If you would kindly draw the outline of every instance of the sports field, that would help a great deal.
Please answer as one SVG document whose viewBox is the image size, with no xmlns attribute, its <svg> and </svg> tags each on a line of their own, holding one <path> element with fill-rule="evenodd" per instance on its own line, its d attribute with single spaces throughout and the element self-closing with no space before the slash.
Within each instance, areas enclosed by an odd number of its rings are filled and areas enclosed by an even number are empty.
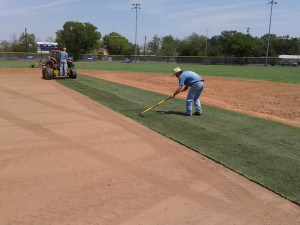
<svg viewBox="0 0 300 225">
<path fill-rule="evenodd" d="M 214 92 L 213 97 L 207 96 L 203 92 L 204 106 L 204 116 L 200 118 L 187 118 L 181 115 L 185 110 L 184 100 L 186 93 L 182 93 L 179 99 L 172 100 L 147 113 L 141 119 L 138 113 L 164 99 L 170 95 L 177 86 L 177 80 L 169 75 L 157 73 L 157 74 L 139 72 L 131 73 L 126 72 L 120 73 L 103 72 L 85 70 L 81 72 L 87 76 L 81 76 L 77 81 L 63 80 L 59 82 L 139 122 L 196 151 L 201 153 L 274 191 L 292 200 L 295 196 L 299 204 L 300 182 L 299 176 L 300 172 L 299 155 L 300 144 L 298 140 L 300 136 L 300 112 L 299 108 L 300 100 L 299 85 L 292 84 L 272 83 L 251 80 L 250 72 L 244 71 L 244 77 L 249 79 L 248 81 L 235 79 L 219 78 L 221 85 L 214 78 L 206 77 L 205 84 L 209 92 Z M 120 86 L 102 79 L 109 80 L 119 83 L 126 84 Z M 288 197 L 288 195 L 282 192 L 293 193 L 294 197 Z M 232 67 L 222 67 L 232 71 Z M 277 95 L 281 91 L 284 98 Z M 299 79 L 290 79 L 297 83 Z M 238 71 L 245 68 L 234 68 Z M 137 87 L 131 89 L 127 85 Z M 262 76 L 261 80 L 269 75 Z M 288 127 L 285 123 L 293 125 Z M 211 90 L 210 86 L 216 85 Z M 250 71 L 255 69 L 250 67 Z M 224 102 L 219 101 L 223 98 Z M 95 79 L 90 76 L 101 79 Z M 147 90 L 146 92 L 139 89 Z"/>
<path fill-rule="evenodd" d="M 300 186 L 299 121 L 299 68 L 278 68 L 179 65 L 203 74 L 205 81 L 205 88 L 202 99 L 204 115 L 200 117 L 185 117 L 181 115 L 185 105 L 184 94 L 165 103 L 146 113 L 144 118 L 138 115 L 143 110 L 167 97 L 177 87 L 176 79 L 169 76 L 174 65 L 103 63 L 77 63 L 76 67 L 81 75 L 75 80 L 46 81 L 39 78 L 41 72 L 37 69 L 0 69 L 2 100 L 1 114 L 3 119 L 0 126 L 13 133 L 13 127 L 24 129 L 40 136 L 37 141 L 35 147 L 30 147 L 30 143 L 26 142 L 25 147 L 30 154 L 29 160 L 38 168 L 26 163 L 26 156 L 20 152 L 23 132 L 19 132 L 15 144 L 2 133 L 1 142 L 5 148 L 5 154 L 0 156 L 3 165 L 0 176 L 5 180 L 2 190 L 7 195 L 0 200 L 16 201 L 14 194 L 19 192 L 19 187 L 12 188 L 14 181 L 10 176 L 15 176 L 16 183 L 21 182 L 28 190 L 19 195 L 30 201 L 42 199 L 42 203 L 35 205 L 33 210 L 17 214 L 19 221 L 22 217 L 36 225 L 41 217 L 52 218 L 57 221 L 59 217 L 63 218 L 63 224 L 72 223 L 71 215 L 75 215 L 80 208 L 84 213 L 72 219 L 79 224 L 85 224 L 79 217 L 84 217 L 88 224 L 182 224 L 250 224 L 298 224 L 300 220 L 299 201 Z M 44 171 L 46 176 L 54 181 L 57 187 L 42 186 Z M 30 168 L 37 179 L 37 188 L 33 189 L 30 184 L 34 179 L 23 169 Z M 39 186 L 53 194 L 60 186 L 62 200 L 46 194 Z M 8 208 L 17 210 L 22 208 L 22 203 L 12 203 Z M 73 96 L 73 91 L 67 90 L 63 86 L 70 88 L 93 100 L 86 100 L 78 93 Z M 48 167 L 46 155 L 49 155 L 56 168 Z M 0 221 L 8 221 L 10 214 L 6 209 L 5 216 L 0 217 Z M 103 180 L 98 172 L 99 169 L 107 172 Z M 70 186 L 66 183 L 62 186 L 61 178 L 69 180 Z M 25 106 L 34 102 L 35 111 Z M 51 91 L 58 91 L 59 97 L 52 97 Z M 51 143 L 41 141 L 50 135 Z M 55 139 L 56 132 L 66 139 Z M 70 102 L 77 102 L 81 106 L 72 107 Z M 143 126 L 150 128 L 156 132 L 146 131 Z M 86 129 L 83 123 L 88 123 L 91 130 Z M 111 165 L 110 169 L 104 166 L 108 161 Z M 71 195 L 67 195 L 67 187 L 71 189 Z M 52 213 L 45 213 L 48 208 L 52 208 Z M 48 108 L 41 110 L 40 103 Z M 92 219 L 83 216 L 90 213 Z M 68 167 L 66 163 L 68 158 L 71 163 Z M 59 175 L 60 168 L 63 172 L 63 176 Z M 55 146 L 59 152 L 53 152 Z M 4 206 L 0 205 L 0 209 L 5 210 Z M 97 212 L 102 216 L 97 219 Z M 34 153 L 39 148 L 39 154 Z M 83 157 L 80 161 L 77 155 Z M 36 196 L 30 196 L 36 191 Z M 214 214 L 215 220 L 210 219 Z M 92 118 L 97 120 L 88 122 Z M 130 127 L 125 126 L 129 122 Z M 17 175 L 21 169 L 21 175 Z"/>
</svg>

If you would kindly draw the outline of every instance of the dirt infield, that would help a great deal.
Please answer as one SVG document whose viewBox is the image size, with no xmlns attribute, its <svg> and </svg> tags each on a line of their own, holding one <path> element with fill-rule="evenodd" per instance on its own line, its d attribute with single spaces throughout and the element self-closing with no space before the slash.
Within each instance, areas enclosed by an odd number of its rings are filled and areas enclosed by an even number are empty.
<svg viewBox="0 0 300 225">
<path fill-rule="evenodd" d="M 225 78 L 207 77 L 205 77 L 205 88 L 201 98 L 202 103 L 213 106 L 246 114 L 262 118 L 276 121 L 299 127 L 300 127 L 300 84 L 294 84 L 280 83 L 261 81 L 255 81 Z M 169 76 L 165 74 L 127 73 L 82 70 L 80 73 L 136 87 L 147 90 L 170 95 L 174 92 L 178 84 L 177 78 Z M 180 98 L 186 98 L 186 91 L 178 96 Z"/>
<path fill-rule="evenodd" d="M 212 161 L 105 107 L 80 94 L 66 88 L 52 80 L 48 81 L 40 79 L 40 70 L 12 70 L 0 69 L 0 212 L 0 225 L 139 225 L 181 225 L 185 224 L 198 225 L 234 224 L 239 225 L 253 224 L 258 225 L 273 224 L 280 225 L 284 224 L 295 225 L 300 223 L 300 210 L 298 206 Z M 166 92 L 172 91 L 173 87 L 166 86 Z M 153 78 L 152 84 L 162 82 Z M 160 85 L 152 85 L 154 90 Z M 209 91 L 209 78 L 206 87 Z M 115 73 L 111 77 L 121 76 Z M 123 74 L 125 80 L 129 74 Z M 95 76 L 102 76 L 101 72 Z"/>
</svg>

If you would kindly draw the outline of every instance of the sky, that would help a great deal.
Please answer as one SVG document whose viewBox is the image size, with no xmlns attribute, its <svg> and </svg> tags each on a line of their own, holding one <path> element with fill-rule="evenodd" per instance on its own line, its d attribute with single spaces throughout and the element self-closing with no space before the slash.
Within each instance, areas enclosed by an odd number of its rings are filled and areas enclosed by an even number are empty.
<svg viewBox="0 0 300 225">
<path fill-rule="evenodd" d="M 102 37 L 112 32 L 116 32 L 128 39 L 131 43 L 135 43 L 135 37 L 137 37 L 137 44 L 142 45 L 146 42 L 152 40 L 154 35 L 161 37 L 171 35 L 175 38 L 184 39 L 193 33 L 210 37 L 216 35 L 220 35 L 222 31 L 238 31 L 246 34 L 248 27 L 250 35 L 260 37 L 268 33 L 269 27 L 271 8 L 271 4 L 266 4 L 272 0 L 0 0 L 1 9 L 0 10 L 0 42 L 4 40 L 11 41 L 14 36 L 18 37 L 27 30 L 27 33 L 34 34 L 38 41 L 44 41 L 56 38 L 56 31 L 61 30 L 65 22 L 72 21 L 83 23 L 89 22 L 99 29 L 97 31 L 101 33 Z M 291 37 L 300 37 L 300 0 L 276 0 L 277 4 L 273 4 L 271 29 L 270 33 L 279 36 L 289 35 Z M 137 10 L 133 8 L 133 4 L 141 4 Z"/>
</svg>

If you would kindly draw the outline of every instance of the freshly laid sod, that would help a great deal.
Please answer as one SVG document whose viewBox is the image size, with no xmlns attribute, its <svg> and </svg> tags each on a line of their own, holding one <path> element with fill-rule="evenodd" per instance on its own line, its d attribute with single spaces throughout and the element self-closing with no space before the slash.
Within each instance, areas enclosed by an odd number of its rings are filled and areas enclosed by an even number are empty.
<svg viewBox="0 0 300 225">
<path fill-rule="evenodd" d="M 299 140 L 300 134 L 300 129 L 298 128 L 241 114 L 203 105 L 204 115 L 200 117 L 196 116 L 189 117 L 183 116 L 181 112 L 185 111 L 185 101 L 178 99 L 172 99 L 144 114 L 146 117 L 142 117 L 138 114 L 151 106 L 166 98 L 168 96 L 138 89 L 91 77 L 81 75 L 75 80 L 58 80 L 59 83 L 79 92 L 100 103 L 135 120 L 140 123 L 218 162 L 273 191 L 294 202 L 300 205 L 300 144 Z"/>
</svg>

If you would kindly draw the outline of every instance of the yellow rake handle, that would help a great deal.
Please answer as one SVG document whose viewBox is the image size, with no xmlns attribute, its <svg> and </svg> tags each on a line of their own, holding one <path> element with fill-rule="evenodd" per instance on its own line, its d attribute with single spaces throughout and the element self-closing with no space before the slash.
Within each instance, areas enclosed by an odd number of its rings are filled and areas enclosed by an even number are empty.
<svg viewBox="0 0 300 225">
<path fill-rule="evenodd" d="M 159 105 L 172 98 L 174 97 L 171 96 L 163 100 L 152 106 L 148 108 L 139 114 L 142 114 L 148 111 L 149 111 L 155 107 Z"/>
</svg>

